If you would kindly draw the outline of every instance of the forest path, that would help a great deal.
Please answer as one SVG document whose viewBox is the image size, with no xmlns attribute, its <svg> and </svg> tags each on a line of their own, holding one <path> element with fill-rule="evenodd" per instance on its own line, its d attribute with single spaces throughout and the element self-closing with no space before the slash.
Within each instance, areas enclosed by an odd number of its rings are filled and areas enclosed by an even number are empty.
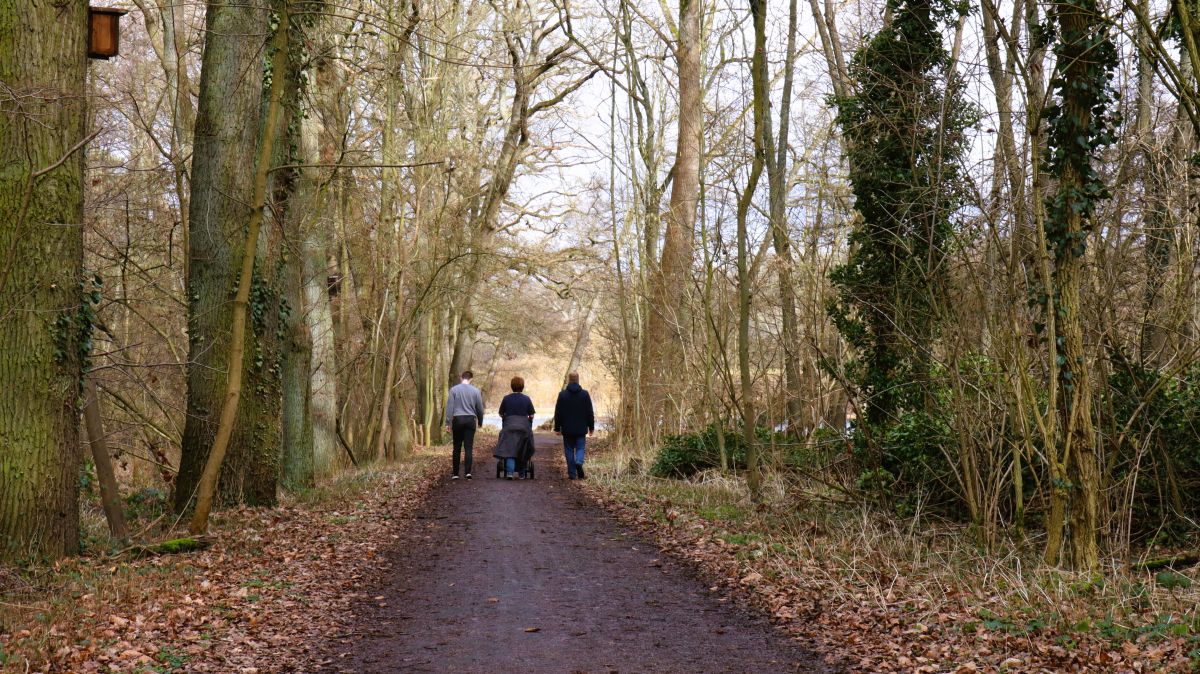
<svg viewBox="0 0 1200 674">
<path fill-rule="evenodd" d="M 379 577 L 366 582 L 348 633 L 328 647 L 333 660 L 326 672 L 517 672 L 566 674 L 599 673 L 704 673 L 830 671 L 820 660 L 774 629 L 766 619 L 718 600 L 701 581 L 586 500 L 566 478 L 560 440 L 554 435 L 537 435 L 537 480 L 517 481 L 497 480 L 489 442 L 476 449 L 475 479 L 440 483 L 387 556 Z"/>
</svg>

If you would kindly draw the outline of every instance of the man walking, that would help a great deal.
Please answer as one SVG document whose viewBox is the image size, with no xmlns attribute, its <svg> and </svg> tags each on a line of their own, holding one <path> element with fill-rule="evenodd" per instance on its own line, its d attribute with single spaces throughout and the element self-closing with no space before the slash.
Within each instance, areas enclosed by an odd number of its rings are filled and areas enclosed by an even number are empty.
<svg viewBox="0 0 1200 674">
<path fill-rule="evenodd" d="M 452 480 L 459 480 L 460 453 L 465 449 L 464 477 L 468 480 L 472 479 L 473 456 L 473 442 L 476 430 L 484 422 L 484 407 L 480 390 L 472 385 L 473 374 L 469 369 L 461 373 L 461 382 L 450 389 L 445 414 L 446 428 L 451 431 L 453 440 L 452 461 Z"/>
<path fill-rule="evenodd" d="M 573 372 L 568 375 L 568 385 L 559 395 L 556 403 L 554 417 L 554 431 L 562 435 L 569 479 L 585 479 L 584 466 L 586 437 L 594 432 L 595 422 L 593 406 L 589 393 L 579 385 L 579 373 Z"/>
</svg>

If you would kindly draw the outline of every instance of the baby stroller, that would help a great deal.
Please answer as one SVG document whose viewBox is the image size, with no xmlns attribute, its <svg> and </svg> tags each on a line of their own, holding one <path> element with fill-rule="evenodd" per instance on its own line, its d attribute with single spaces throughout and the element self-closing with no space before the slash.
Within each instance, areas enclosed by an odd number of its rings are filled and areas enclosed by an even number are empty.
<svg viewBox="0 0 1200 674">
<path fill-rule="evenodd" d="M 533 460 L 534 448 L 534 444 L 532 434 L 526 438 L 516 459 L 516 472 L 517 476 L 523 479 L 535 479 L 535 468 Z M 496 472 L 496 477 L 501 479 L 504 475 L 505 469 L 505 459 L 497 459 Z"/>
</svg>

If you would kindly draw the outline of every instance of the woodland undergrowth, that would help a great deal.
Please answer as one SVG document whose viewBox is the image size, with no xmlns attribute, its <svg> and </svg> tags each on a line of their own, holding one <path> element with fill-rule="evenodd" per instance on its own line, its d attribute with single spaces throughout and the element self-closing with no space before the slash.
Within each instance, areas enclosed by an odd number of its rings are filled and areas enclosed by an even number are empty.
<svg viewBox="0 0 1200 674">
<path fill-rule="evenodd" d="M 687 480 L 650 477 L 638 471 L 617 471 L 615 456 L 603 455 L 594 459 L 587 490 L 623 519 L 649 532 L 663 548 L 697 565 L 716 592 L 734 591 L 770 612 L 776 623 L 850 671 L 972 672 L 1195 671 L 1200 668 L 1200 589 L 1196 569 L 1135 572 L 1110 559 L 1100 575 L 1083 575 L 1046 567 L 1040 560 L 1041 536 L 1007 542 L 1007 551 L 981 549 L 967 526 L 920 511 L 904 518 L 871 506 L 841 504 L 827 488 L 781 472 L 764 480 L 764 505 L 753 507 L 742 480 L 710 470 Z"/>
<path fill-rule="evenodd" d="M 380 565 L 384 548 L 395 538 L 396 520 L 407 516 L 434 482 L 436 468 L 443 466 L 430 451 L 419 450 L 403 462 L 349 471 L 319 486 L 287 496 L 279 507 L 225 510 L 214 513 L 211 546 L 200 552 L 139 558 L 103 535 L 103 513 L 85 511 L 85 540 L 91 551 L 52 565 L 21 569 L 0 567 L 0 672 L 236 672 L 311 671 L 318 665 L 326 635 L 338 633 L 352 603 L 362 598 L 356 587 Z M 165 497 L 138 491 L 126 499 L 132 530 L 148 540 L 170 536 L 174 520 L 161 512 Z"/>
</svg>

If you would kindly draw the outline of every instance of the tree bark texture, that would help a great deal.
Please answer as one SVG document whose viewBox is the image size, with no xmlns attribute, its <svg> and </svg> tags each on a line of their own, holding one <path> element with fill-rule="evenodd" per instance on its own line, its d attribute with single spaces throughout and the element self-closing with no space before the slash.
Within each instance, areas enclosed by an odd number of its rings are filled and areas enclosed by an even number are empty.
<svg viewBox="0 0 1200 674">
<path fill-rule="evenodd" d="M 679 117 L 676 157 L 672 170 L 672 186 L 666 218 L 661 260 L 650 281 L 646 336 L 640 376 L 641 430 L 652 438 L 658 435 L 667 416 L 671 386 L 683 369 L 682 331 L 688 328 L 681 312 L 685 302 L 694 253 L 694 234 L 699 196 L 700 136 L 702 131 L 701 30 L 702 0 L 682 0 L 680 7 L 677 42 L 675 48 L 678 75 Z"/>
<path fill-rule="evenodd" d="M 112 536 L 119 540 L 127 539 L 128 534 L 118 485 L 115 475 L 104 432 L 99 398 L 96 384 L 88 378 L 85 384 L 85 398 L 84 419 L 100 492 L 102 505 Z"/>
<path fill-rule="evenodd" d="M 252 277 L 254 313 L 240 338 L 250 345 L 239 362 L 229 363 L 234 305 L 245 248 L 245 229 L 252 216 L 254 171 L 262 102 L 263 43 L 269 31 L 269 7 L 259 2 L 240 3 L 214 2 L 208 6 L 193 157 L 188 290 L 189 357 L 187 383 L 187 412 L 175 498 L 176 510 L 183 511 L 194 498 L 203 468 L 216 437 L 220 412 L 226 401 L 227 380 L 236 368 L 245 382 L 219 485 L 219 501 L 264 505 L 274 503 L 278 458 L 280 391 L 275 356 L 263 347 L 274 336 L 265 334 L 265 315 L 277 312 L 277 301 L 271 298 L 260 267 Z"/>
<path fill-rule="evenodd" d="M 0 3 L 0 116 L 0 559 L 54 558 L 75 552 L 78 546 L 79 408 L 81 375 L 90 329 L 82 288 L 84 168 L 83 150 L 87 125 L 85 80 L 88 33 L 87 3 L 82 0 Z"/>
<path fill-rule="evenodd" d="M 255 260 L 266 201 L 269 169 L 280 122 L 283 93 L 285 89 L 290 22 L 286 8 L 287 0 L 283 0 L 283 9 L 273 40 L 270 98 L 265 111 L 261 142 L 253 176 L 250 216 L 247 225 L 233 304 L 231 334 L 227 362 L 237 364 L 244 360 L 248 324 L 257 320 L 250 314 L 258 309 L 251 306 L 252 285 Z M 242 370 L 230 368 L 213 445 L 204 465 L 196 491 L 196 506 L 189 524 L 189 533 L 200 534 L 207 532 L 208 517 L 216 495 L 219 476 L 234 434 L 243 386 Z M 260 470 L 257 476 L 246 470 L 246 476 L 269 481 L 270 497 L 274 501 L 276 473 L 265 475 L 260 471 L 264 465 L 277 470 L 277 461 L 260 461 L 254 467 Z M 272 444 L 257 449 L 260 455 L 266 452 L 277 455 L 278 447 Z"/>
<path fill-rule="evenodd" d="M 320 477 L 330 475 L 338 463 L 341 453 L 337 445 L 336 431 L 337 409 L 337 365 L 333 325 L 333 315 L 328 289 L 328 236 L 320 225 L 310 231 L 304 243 L 305 315 L 310 339 L 311 357 L 309 376 L 310 411 L 313 437 L 313 462 L 315 475 Z"/>
</svg>

